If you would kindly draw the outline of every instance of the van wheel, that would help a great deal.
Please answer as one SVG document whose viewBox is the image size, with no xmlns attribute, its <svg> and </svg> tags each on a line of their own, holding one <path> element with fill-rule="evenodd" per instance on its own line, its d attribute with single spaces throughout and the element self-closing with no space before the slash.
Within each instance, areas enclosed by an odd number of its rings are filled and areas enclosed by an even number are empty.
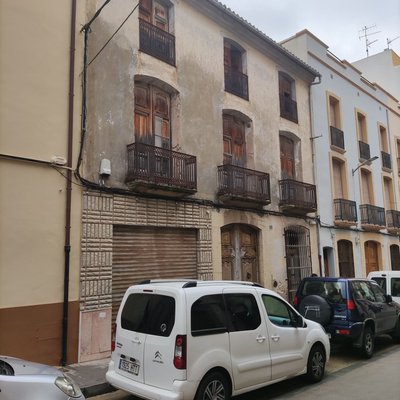
<svg viewBox="0 0 400 400">
<path fill-rule="evenodd" d="M 369 327 L 368 326 L 364 328 L 362 342 L 360 350 L 362 356 L 367 359 L 372 357 L 374 349 L 374 335 L 373 330 Z"/>
<path fill-rule="evenodd" d="M 219 372 L 215 371 L 208 374 L 204 377 L 199 386 L 194 400 L 229 400 L 231 397 L 231 389 L 230 384 L 228 380 L 225 375 Z"/>
<path fill-rule="evenodd" d="M 308 357 L 306 378 L 309 382 L 315 383 L 321 381 L 324 375 L 326 360 L 324 349 L 321 345 L 318 344 L 313 346 Z"/>
</svg>

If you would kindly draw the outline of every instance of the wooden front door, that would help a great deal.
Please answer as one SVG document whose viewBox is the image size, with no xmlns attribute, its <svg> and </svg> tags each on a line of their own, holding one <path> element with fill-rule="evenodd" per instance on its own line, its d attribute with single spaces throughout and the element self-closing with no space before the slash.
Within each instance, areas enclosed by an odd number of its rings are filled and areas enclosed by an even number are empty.
<svg viewBox="0 0 400 400">
<path fill-rule="evenodd" d="M 392 270 L 395 270 L 400 271 L 400 250 L 398 245 L 391 245 L 390 247 L 391 265 Z"/>
<path fill-rule="evenodd" d="M 351 278 L 355 276 L 354 269 L 353 246 L 351 241 L 345 240 L 340 240 L 337 244 L 338 249 L 339 277 L 347 278 Z"/>
<path fill-rule="evenodd" d="M 367 241 L 364 246 L 365 250 L 366 268 L 366 275 L 373 271 L 379 271 L 378 247 L 378 243 L 373 241 Z"/>
<path fill-rule="evenodd" d="M 257 240 L 257 231 L 245 225 L 231 225 L 221 230 L 222 258 L 222 279 L 227 280 L 238 280 L 258 282 L 258 263 Z"/>
</svg>

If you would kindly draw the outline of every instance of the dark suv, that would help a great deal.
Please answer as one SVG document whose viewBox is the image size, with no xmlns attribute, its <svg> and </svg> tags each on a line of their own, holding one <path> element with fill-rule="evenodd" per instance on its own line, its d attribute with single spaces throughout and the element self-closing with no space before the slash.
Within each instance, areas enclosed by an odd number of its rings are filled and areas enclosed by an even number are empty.
<svg viewBox="0 0 400 400">
<path fill-rule="evenodd" d="M 335 342 L 351 342 L 355 347 L 359 348 L 362 355 L 368 359 L 373 355 L 375 336 L 387 333 L 391 335 L 396 342 L 400 343 L 400 306 L 392 300 L 391 296 L 385 294 L 379 286 L 373 281 L 362 279 L 334 278 L 322 277 L 310 277 L 302 280 L 295 296 L 294 305 L 304 317 L 319 322 L 331 336 L 331 340 Z"/>
</svg>

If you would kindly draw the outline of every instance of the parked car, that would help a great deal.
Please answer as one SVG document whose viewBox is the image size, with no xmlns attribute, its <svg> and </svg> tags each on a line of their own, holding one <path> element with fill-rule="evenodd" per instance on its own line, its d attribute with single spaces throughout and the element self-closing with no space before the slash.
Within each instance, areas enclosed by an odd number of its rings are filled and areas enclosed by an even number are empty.
<svg viewBox="0 0 400 400">
<path fill-rule="evenodd" d="M 385 293 L 392 296 L 393 300 L 400 304 L 400 271 L 393 271 L 389 270 L 387 271 L 376 271 L 369 273 L 367 278 L 376 281 Z"/>
<path fill-rule="evenodd" d="M 232 396 L 247 392 L 285 379 L 304 374 L 312 382 L 319 382 L 324 376 L 325 365 L 329 358 L 330 344 L 327 334 L 318 323 L 304 319 L 296 310 L 275 292 L 247 282 L 209 281 L 149 281 L 139 285 L 131 286 L 126 292 L 121 303 L 116 320 L 115 346 L 106 376 L 109 383 L 134 395 L 148 399 L 213 400 L 228 400 Z"/>
<path fill-rule="evenodd" d="M 321 324 L 331 336 L 332 341 L 339 342 L 350 342 L 358 349 L 365 358 L 369 358 L 373 355 L 375 335 L 390 334 L 396 342 L 400 342 L 400 306 L 394 302 L 391 296 L 385 294 L 376 282 L 365 279 L 355 279 L 320 277 L 310 277 L 302 280 L 298 288 L 294 301 L 295 308 L 304 316 Z"/>
<path fill-rule="evenodd" d="M 68 377 L 64 375 L 57 368 L 12 357 L 6 356 L 0 356 L 0 399 L 3 400 L 70 400 L 72 399 L 81 400 L 85 399 L 81 392 L 80 388 Z"/>
</svg>

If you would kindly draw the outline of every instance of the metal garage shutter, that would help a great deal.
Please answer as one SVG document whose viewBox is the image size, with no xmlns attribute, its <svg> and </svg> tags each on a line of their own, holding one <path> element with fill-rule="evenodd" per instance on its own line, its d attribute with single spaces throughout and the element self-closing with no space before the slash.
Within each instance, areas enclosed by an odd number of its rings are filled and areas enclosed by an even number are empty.
<svg viewBox="0 0 400 400">
<path fill-rule="evenodd" d="M 197 272 L 196 239 L 197 234 L 196 230 L 171 228 L 114 226 L 113 241 L 112 293 L 113 313 L 114 322 L 123 295 L 128 287 L 147 279 L 172 278 L 184 278 L 197 279 Z"/>
</svg>

